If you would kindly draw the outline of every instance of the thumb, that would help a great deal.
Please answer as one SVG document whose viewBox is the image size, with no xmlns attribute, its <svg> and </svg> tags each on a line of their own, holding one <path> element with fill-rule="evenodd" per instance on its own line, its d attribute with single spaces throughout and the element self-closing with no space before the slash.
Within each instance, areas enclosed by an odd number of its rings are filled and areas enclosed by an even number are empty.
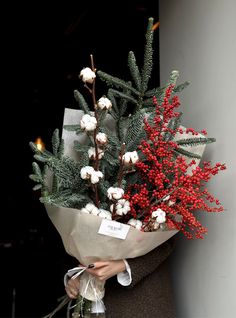
<svg viewBox="0 0 236 318">
<path fill-rule="evenodd" d="M 106 266 L 108 262 L 100 261 L 96 262 L 93 263 L 88 265 L 88 268 L 91 269 L 100 268 Z"/>
</svg>

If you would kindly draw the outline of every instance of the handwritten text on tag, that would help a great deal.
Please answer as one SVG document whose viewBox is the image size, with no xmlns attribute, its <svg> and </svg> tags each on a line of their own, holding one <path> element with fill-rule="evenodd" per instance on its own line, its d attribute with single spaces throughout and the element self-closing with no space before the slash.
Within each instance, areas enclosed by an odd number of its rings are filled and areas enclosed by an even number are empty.
<svg viewBox="0 0 236 318">
<path fill-rule="evenodd" d="M 103 219 L 99 228 L 98 233 L 101 234 L 117 238 L 121 239 L 125 239 L 130 228 L 130 226 L 125 224 L 120 223 L 115 221 L 104 219 Z"/>
</svg>

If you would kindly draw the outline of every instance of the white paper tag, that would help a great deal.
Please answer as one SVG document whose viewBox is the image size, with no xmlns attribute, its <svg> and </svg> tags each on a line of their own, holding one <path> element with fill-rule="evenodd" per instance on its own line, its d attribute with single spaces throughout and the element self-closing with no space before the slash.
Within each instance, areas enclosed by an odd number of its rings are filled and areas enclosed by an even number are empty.
<svg viewBox="0 0 236 318">
<path fill-rule="evenodd" d="M 121 239 L 125 239 L 130 228 L 130 226 L 129 225 L 114 221 L 105 219 L 103 219 L 99 228 L 98 233 L 101 234 L 117 238 Z"/>
</svg>

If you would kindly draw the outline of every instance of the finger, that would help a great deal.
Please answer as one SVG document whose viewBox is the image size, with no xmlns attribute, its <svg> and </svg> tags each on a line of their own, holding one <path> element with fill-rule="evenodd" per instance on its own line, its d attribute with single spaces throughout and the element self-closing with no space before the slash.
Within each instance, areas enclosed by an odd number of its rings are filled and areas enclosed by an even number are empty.
<svg viewBox="0 0 236 318">
<path fill-rule="evenodd" d="M 92 263 L 94 264 L 90 264 L 89 263 L 88 268 L 100 268 L 108 265 L 109 262 L 107 261 L 100 261 L 96 262 Z"/>
<path fill-rule="evenodd" d="M 65 289 L 67 294 L 69 298 L 76 299 L 78 295 L 78 291 L 77 290 L 66 287 Z"/>
<path fill-rule="evenodd" d="M 69 286 L 78 290 L 79 290 L 79 280 L 76 276 L 76 278 L 74 278 L 73 277 L 68 281 L 67 286 Z"/>
</svg>

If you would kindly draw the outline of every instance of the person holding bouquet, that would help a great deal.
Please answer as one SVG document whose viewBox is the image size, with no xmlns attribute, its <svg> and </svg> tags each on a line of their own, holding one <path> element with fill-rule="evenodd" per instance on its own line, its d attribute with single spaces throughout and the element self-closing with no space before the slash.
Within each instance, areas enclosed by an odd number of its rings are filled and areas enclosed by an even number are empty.
<svg viewBox="0 0 236 318">
<path fill-rule="evenodd" d="M 90 265 L 87 271 L 100 280 L 106 281 L 106 290 L 104 298 L 105 308 L 100 308 L 100 312 L 98 317 L 115 318 L 147 317 L 166 318 L 175 318 L 175 308 L 171 284 L 168 258 L 174 248 L 174 243 L 175 239 L 171 238 L 152 251 L 142 256 L 125 260 L 107 261 L 100 261 Z M 79 293 L 79 277 L 68 279 L 65 289 L 68 296 L 73 299 L 76 299 Z M 91 313 L 91 317 L 96 317 L 97 313 Z"/>
<path fill-rule="evenodd" d="M 33 174 L 29 177 L 37 183 L 33 190 L 41 189 L 40 201 L 44 204 L 49 217 L 61 236 L 66 252 L 77 260 L 79 266 L 67 272 L 65 282 L 66 298 L 76 299 L 79 310 L 74 310 L 73 318 L 84 317 L 84 304 L 89 302 L 89 313 L 96 316 L 101 314 L 107 318 L 151 317 L 162 318 L 175 318 L 175 312 L 168 265 L 169 257 L 174 248 L 174 236 L 179 230 L 189 239 L 202 239 L 208 230 L 196 219 L 195 211 L 218 212 L 224 211 L 220 201 L 209 192 L 205 185 L 214 175 L 227 167 L 219 162 L 212 166 L 210 162 L 204 162 L 201 168 L 199 164 L 206 144 L 212 143 L 216 139 L 206 137 L 206 131 L 197 132 L 192 128 L 186 128 L 181 125 L 182 112 L 178 111 L 180 103 L 177 95 L 188 83 L 176 84 L 180 72 L 172 71 L 168 83 L 163 87 L 149 89 L 148 85 L 152 70 L 153 19 L 150 17 L 147 29 L 143 68 L 139 70 L 134 53 L 129 51 L 128 62 L 133 84 L 96 69 L 91 54 L 91 67 L 82 68 L 79 76 L 92 98 L 92 108 L 79 91 L 75 90 L 74 95 L 80 107 L 80 110 L 65 109 L 62 138 L 59 137 L 59 130 L 55 130 L 52 139 L 52 152 L 39 150 L 33 142 L 29 143 L 35 154 L 34 158 L 43 165 L 43 170 L 37 162 L 33 162 Z M 97 76 L 109 86 L 107 94 L 97 99 L 95 92 L 95 80 Z"/>
</svg>

